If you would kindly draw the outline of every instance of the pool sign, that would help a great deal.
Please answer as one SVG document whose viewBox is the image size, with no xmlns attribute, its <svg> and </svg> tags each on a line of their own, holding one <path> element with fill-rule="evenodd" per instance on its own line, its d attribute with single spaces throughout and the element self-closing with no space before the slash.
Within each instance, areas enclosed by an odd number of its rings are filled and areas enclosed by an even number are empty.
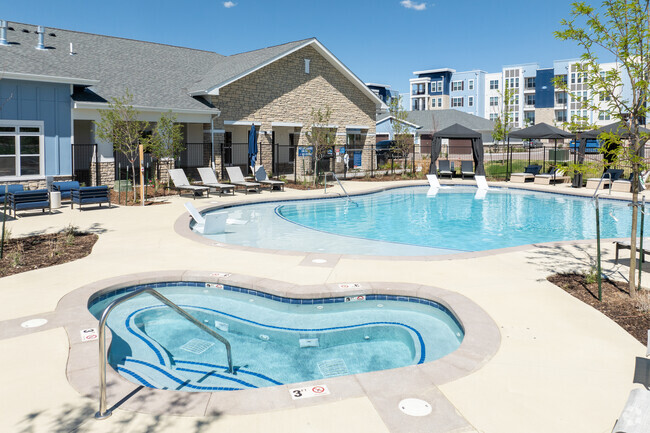
<svg viewBox="0 0 650 433">
<path fill-rule="evenodd" d="M 289 391 L 293 400 L 320 396 L 327 395 L 331 394 L 326 385 L 316 385 L 311 387 L 306 387 L 291 389 Z"/>
<path fill-rule="evenodd" d="M 346 297 L 344 298 L 344 302 L 351 302 L 360 301 L 364 301 L 366 300 L 366 296 L 365 295 L 361 295 L 359 296 L 354 296 Z"/>
<path fill-rule="evenodd" d="M 221 284 L 213 283 L 205 283 L 205 287 L 207 288 L 211 288 L 222 289 L 225 287 Z"/>
<path fill-rule="evenodd" d="M 357 283 L 344 283 L 338 285 L 340 289 L 358 289 L 362 288 L 361 284 Z"/>
<path fill-rule="evenodd" d="M 99 336 L 96 328 L 88 328 L 80 331 L 81 338 L 82 342 L 86 342 L 93 341 L 97 340 Z"/>
<path fill-rule="evenodd" d="M 312 156 L 313 154 L 313 146 L 302 146 L 298 147 L 298 156 Z"/>
</svg>

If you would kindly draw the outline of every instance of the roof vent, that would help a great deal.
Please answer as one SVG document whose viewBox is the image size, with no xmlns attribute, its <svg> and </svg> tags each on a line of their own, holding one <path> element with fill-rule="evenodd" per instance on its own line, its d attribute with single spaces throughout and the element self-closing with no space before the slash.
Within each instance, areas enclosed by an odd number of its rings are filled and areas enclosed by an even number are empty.
<svg viewBox="0 0 650 433">
<path fill-rule="evenodd" d="M 7 41 L 7 31 L 8 25 L 7 21 L 3 20 L 0 20 L 0 45 L 4 45 L 5 46 L 10 44 Z"/>
<path fill-rule="evenodd" d="M 38 44 L 35 48 L 39 50 L 45 50 L 44 42 L 45 28 L 44 26 L 38 26 L 37 29 L 36 33 L 38 34 Z"/>
</svg>

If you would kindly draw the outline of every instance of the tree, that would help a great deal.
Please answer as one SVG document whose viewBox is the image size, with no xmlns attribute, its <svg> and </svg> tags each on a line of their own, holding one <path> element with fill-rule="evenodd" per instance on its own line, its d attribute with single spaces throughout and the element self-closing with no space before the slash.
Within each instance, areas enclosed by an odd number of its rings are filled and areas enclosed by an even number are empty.
<svg viewBox="0 0 650 433">
<path fill-rule="evenodd" d="M 407 122 L 408 114 L 402 105 L 402 96 L 400 95 L 391 99 L 389 105 L 389 113 L 392 118 L 391 127 L 394 143 L 391 150 L 394 154 L 401 155 L 404 160 L 404 173 L 406 170 L 407 158 L 412 145 L 412 136 L 410 131 L 410 127 Z"/>
<path fill-rule="evenodd" d="M 631 248 L 629 278 L 629 290 L 632 297 L 636 296 L 636 237 L 638 222 L 638 214 L 639 176 L 642 169 L 646 167 L 642 153 L 649 136 L 639 130 L 640 126 L 647 116 L 647 97 L 649 89 L 650 67 L 650 0 L 604 0 L 598 10 L 582 2 L 573 2 L 570 19 L 560 21 L 563 29 L 554 33 L 558 39 L 576 42 L 584 51 L 581 57 L 581 65 L 576 77 L 584 79 L 592 96 L 590 100 L 582 100 L 584 106 L 596 111 L 606 113 L 611 119 L 621 121 L 623 127 L 617 132 L 610 134 L 602 134 L 599 138 L 605 141 L 620 141 L 623 136 L 628 140 L 628 147 L 621 148 L 615 157 L 622 163 L 630 167 L 633 174 L 632 189 L 632 201 L 633 211 L 631 227 Z M 603 51 L 617 60 L 617 67 L 607 70 L 602 70 L 599 64 L 597 51 Z M 623 79 L 629 87 L 623 90 Z"/>
<path fill-rule="evenodd" d="M 318 164 L 327 154 L 328 150 L 332 148 L 335 144 L 336 136 L 336 129 L 329 126 L 332 114 L 331 107 L 327 105 L 323 108 L 316 110 L 312 108 L 311 113 L 311 122 L 310 129 L 306 134 L 307 139 L 313 148 L 314 174 L 314 185 L 316 184 L 317 178 Z"/>
<path fill-rule="evenodd" d="M 151 152 L 156 164 L 156 179 L 160 180 L 160 161 L 166 158 L 175 160 L 179 157 L 181 152 L 185 149 L 183 143 L 182 125 L 175 123 L 177 117 L 170 111 L 162 114 L 150 136 L 145 139 L 144 143 L 147 150 Z"/>
<path fill-rule="evenodd" d="M 133 98 L 132 94 L 126 89 L 125 96 L 111 99 L 108 110 L 99 110 L 101 121 L 95 122 L 96 128 L 96 136 L 103 141 L 112 142 L 115 150 L 124 154 L 131 165 L 133 178 L 133 183 L 134 203 L 136 199 L 135 162 L 139 155 L 139 145 L 143 134 L 149 125 L 149 122 L 138 120 L 140 113 L 132 107 Z"/>
<path fill-rule="evenodd" d="M 513 129 L 513 118 L 512 111 L 514 108 L 515 97 L 516 90 L 510 87 L 508 82 L 504 78 L 504 92 L 498 91 L 499 98 L 501 102 L 501 106 L 497 109 L 494 128 L 492 134 L 493 139 L 497 145 L 501 142 L 505 143 L 507 140 L 509 132 Z"/>
</svg>

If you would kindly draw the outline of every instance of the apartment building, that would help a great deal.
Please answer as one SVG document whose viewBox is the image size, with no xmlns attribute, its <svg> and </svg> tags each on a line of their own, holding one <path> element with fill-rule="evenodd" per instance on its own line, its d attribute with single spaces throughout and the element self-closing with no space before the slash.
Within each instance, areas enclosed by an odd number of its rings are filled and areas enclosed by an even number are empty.
<svg viewBox="0 0 650 433">
<path fill-rule="evenodd" d="M 495 121 L 502 113 L 507 112 L 512 127 L 521 128 L 541 122 L 552 124 L 560 124 L 577 116 L 592 124 L 604 125 L 611 122 L 611 117 L 606 111 L 607 99 L 600 100 L 600 95 L 592 95 L 586 84 L 584 74 L 580 69 L 580 59 L 554 60 L 552 68 L 541 68 L 538 63 L 529 63 L 503 66 L 501 71 L 490 73 L 480 70 L 460 72 L 447 68 L 419 71 L 415 71 L 416 78 L 410 79 L 410 107 L 412 111 L 446 109 L 451 108 Z M 569 92 L 565 92 L 554 85 L 555 78 L 563 80 L 569 85 Z M 585 100 L 596 102 L 603 110 L 591 110 L 584 107 Z M 617 63 L 603 63 L 599 66 L 604 72 L 618 67 Z M 630 88 L 624 79 L 622 93 Z"/>
</svg>

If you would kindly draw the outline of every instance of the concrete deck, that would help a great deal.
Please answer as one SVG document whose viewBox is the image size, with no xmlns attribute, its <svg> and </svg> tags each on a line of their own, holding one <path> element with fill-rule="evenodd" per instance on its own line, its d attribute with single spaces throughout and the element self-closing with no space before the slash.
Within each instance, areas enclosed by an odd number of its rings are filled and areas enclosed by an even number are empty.
<svg viewBox="0 0 650 433">
<path fill-rule="evenodd" d="M 70 224 L 101 234 L 91 255 L 75 262 L 0 279 L 0 431 L 15 432 L 178 432 L 343 432 L 541 432 L 610 432 L 631 388 L 635 356 L 645 356 L 645 347 L 609 319 L 549 283 L 545 276 L 560 271 L 586 271 L 596 250 L 593 242 L 531 246 L 460 258 L 414 259 L 332 256 L 327 263 L 315 266 L 311 261 L 312 254 L 284 253 L 207 245 L 177 234 L 174 227 L 188 198 L 173 197 L 168 204 L 158 206 L 74 209 L 64 208 L 50 215 L 19 213 L 19 219 L 7 222 L 14 237 L 36 233 L 57 231 Z M 230 273 L 283 282 L 290 286 L 322 287 L 327 284 L 353 282 L 392 282 L 436 287 L 465 296 L 482 308 L 497 325 L 501 337 L 497 352 L 481 368 L 446 382 L 433 380 L 431 371 L 410 368 L 391 370 L 393 387 L 386 390 L 372 372 L 356 380 L 354 386 L 345 381 L 330 398 L 279 408 L 270 401 L 267 409 L 234 415 L 226 406 L 213 405 L 212 415 L 174 416 L 186 402 L 182 397 L 165 399 L 169 411 L 155 414 L 152 409 L 163 404 L 156 398 L 143 398 L 140 410 L 117 409 L 109 420 L 95 421 L 92 417 L 98 402 L 81 394 L 71 382 L 81 381 L 95 387 L 98 373 L 96 367 L 77 368 L 70 347 L 80 345 L 86 359 L 97 359 L 97 343 L 78 343 L 80 330 L 97 324 L 78 312 L 79 306 L 61 299 L 78 289 L 101 280 L 116 281 L 126 274 L 149 273 L 167 274 L 170 270 Z M 281 192 L 204 198 L 193 201 L 198 208 L 244 200 L 303 198 L 323 196 L 323 191 L 306 192 L 289 190 Z M 433 414 L 420 418 L 407 417 L 398 410 L 397 401 L 410 397 L 422 398 L 432 403 Z M 627 275 L 626 258 L 615 266 L 613 244 L 604 241 L 604 272 L 621 279 Z M 566 186 L 515 185 L 522 188 L 589 195 L 594 191 L 574 190 Z M 348 192 L 362 192 L 396 183 L 345 182 Z M 50 320 L 44 327 L 25 329 L 19 324 L 36 317 Z M 327 195 L 340 195 L 339 187 L 331 187 Z M 612 192 L 611 197 L 630 198 L 630 194 Z M 647 267 L 642 278 L 650 282 Z M 411 394 L 417 385 L 420 395 Z M 76 370 L 74 378 L 65 374 Z"/>
</svg>

